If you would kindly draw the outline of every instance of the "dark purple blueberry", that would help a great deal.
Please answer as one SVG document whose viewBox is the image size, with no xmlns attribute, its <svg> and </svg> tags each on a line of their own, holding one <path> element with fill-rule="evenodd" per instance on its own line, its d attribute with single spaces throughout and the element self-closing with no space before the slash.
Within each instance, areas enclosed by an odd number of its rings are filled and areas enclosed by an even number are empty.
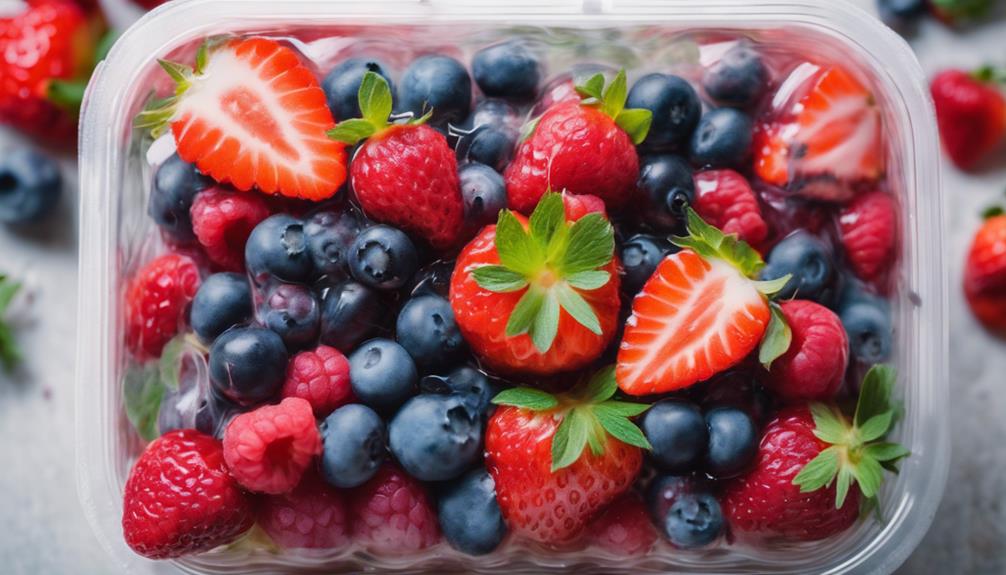
<svg viewBox="0 0 1006 575">
<path fill-rule="evenodd" d="M 394 290 L 405 286 L 411 279 L 418 267 L 418 255 L 415 246 L 406 234 L 395 228 L 385 225 L 376 225 L 368 228 L 359 234 L 350 248 L 348 262 L 350 271 L 354 279 L 373 288 L 381 290 Z"/>
<path fill-rule="evenodd" d="M 496 171 L 488 166 L 477 163 L 469 163 L 459 168 L 459 177 L 464 207 L 464 224 L 469 237 L 478 233 L 484 226 L 497 223 L 499 211 L 507 207 L 507 196 L 505 184 L 502 176 Z"/>
<path fill-rule="evenodd" d="M 176 153 L 171 156 L 158 167 L 154 176 L 148 206 L 148 213 L 155 223 L 176 240 L 185 242 L 195 240 L 190 214 L 190 210 L 196 194 L 212 185 L 211 179 L 199 173 L 195 165 L 185 162 Z"/>
<path fill-rule="evenodd" d="M 410 475 L 423 481 L 444 481 L 456 478 L 476 464 L 482 455 L 482 417 L 462 397 L 451 395 L 426 395 L 412 397 L 399 409 L 389 424 L 389 446 L 396 459 Z"/>
<path fill-rule="evenodd" d="M 677 252 L 678 248 L 667 241 L 657 237 L 643 234 L 638 234 L 623 242 L 621 250 L 621 260 L 623 272 L 621 286 L 624 293 L 629 296 L 635 296 L 655 271 L 660 262 L 669 254 Z"/>
<path fill-rule="evenodd" d="M 769 72 L 759 52 L 747 42 L 741 42 L 729 50 L 704 73 L 703 86 L 707 94 L 723 105 L 745 108 L 755 105 L 766 91 L 769 79 Z"/>
<path fill-rule="evenodd" d="M 753 135 L 753 123 L 750 117 L 741 111 L 731 108 L 718 108 L 703 115 L 692 136 L 689 148 L 690 158 L 695 166 L 717 168 L 740 168 L 750 155 Z"/>
<path fill-rule="evenodd" d="M 216 338 L 209 354 L 209 372 L 215 390 L 240 405 L 247 406 L 256 404 L 273 398 L 283 385 L 288 361 L 287 350 L 280 336 L 268 329 L 257 327 L 238 327 L 230 329 Z"/>
<path fill-rule="evenodd" d="M 36 222 L 44 218 L 53 211 L 62 193 L 63 180 L 58 164 L 48 155 L 30 148 L 15 148 L 4 153 L 0 158 L 0 223 L 15 224 Z"/>
<path fill-rule="evenodd" d="M 693 549 L 706 546 L 718 539 L 723 532 L 725 524 L 721 508 L 716 498 L 707 492 L 681 495 L 670 508 L 662 525 L 664 534 L 672 545 L 681 549 Z"/>
<path fill-rule="evenodd" d="M 254 228 L 247 241 L 245 248 L 246 265 L 249 273 L 259 285 L 263 285 L 274 279 L 285 282 L 300 283 L 309 281 L 314 273 L 312 258 L 304 228 L 304 221 L 287 214 L 275 214 L 262 221 Z"/>
<path fill-rule="evenodd" d="M 625 108 L 640 108 L 649 110 L 653 113 L 651 127 L 641 147 L 652 150 L 670 150 L 681 149 L 687 145 L 700 118 L 702 107 L 698 95 L 690 83 L 679 76 L 656 73 L 652 73 L 639 78 L 629 91 Z"/>
<path fill-rule="evenodd" d="M 437 511 L 440 526 L 446 540 L 453 548 L 469 555 L 483 555 L 491 552 L 499 546 L 508 531 L 496 498 L 494 481 L 487 471 L 482 467 L 472 470 L 456 480 L 444 486 L 437 499 Z"/>
<path fill-rule="evenodd" d="M 231 327 L 245 323 L 252 318 L 253 308 L 251 290 L 248 280 L 244 275 L 228 272 L 221 272 L 209 276 L 201 284 L 193 300 L 190 313 L 190 322 L 194 332 L 205 342 L 211 342 L 222 333 Z"/>
<path fill-rule="evenodd" d="M 341 62 L 327 74 L 320 85 L 325 93 L 327 102 L 335 118 L 339 121 L 361 117 L 358 93 L 364 75 L 368 72 L 373 72 L 384 78 L 387 82 L 394 100 L 395 90 L 394 85 L 382 64 L 374 59 L 354 57 Z"/>
<path fill-rule="evenodd" d="M 356 397 L 363 403 L 383 414 L 391 414 L 411 396 L 415 395 L 418 381 L 418 375 L 415 364 L 408 352 L 396 342 L 385 339 L 372 339 L 364 343 L 349 356 L 351 386 Z"/>
<path fill-rule="evenodd" d="M 824 240 L 804 230 L 796 230 L 787 236 L 774 246 L 768 255 L 765 266 L 760 273 L 760 278 L 764 280 L 776 279 L 788 275 L 792 276 L 783 289 L 777 296 L 784 299 L 791 299 L 795 297 L 821 302 L 823 297 L 830 293 L 829 287 L 833 286 L 836 275 L 832 249 Z"/>
<path fill-rule="evenodd" d="M 511 40 L 479 50 L 474 56 L 472 62 L 472 70 L 475 81 L 485 95 L 525 100 L 534 98 L 541 78 L 541 67 L 535 55 L 520 40 Z"/>
<path fill-rule="evenodd" d="M 396 321 L 396 339 L 410 354 L 421 371 L 428 371 L 434 368 L 441 369 L 447 368 L 456 363 L 465 349 L 465 342 L 456 323 L 450 303 L 444 298 L 436 295 L 424 294 L 410 299 L 401 309 Z"/>
<path fill-rule="evenodd" d="M 319 333 L 321 312 L 319 303 L 313 291 L 306 286 L 295 284 L 279 284 L 269 291 L 262 305 L 261 311 L 262 323 L 280 336 L 289 350 L 297 350 L 313 346 L 317 341 Z"/>
<path fill-rule="evenodd" d="M 381 325 L 384 305 L 376 291 L 352 280 L 346 280 L 325 290 L 321 308 L 321 322 L 320 343 L 340 349 L 343 353 L 348 353 L 360 342 L 372 336 Z"/>
<path fill-rule="evenodd" d="M 444 127 L 449 123 L 459 124 L 466 118 L 471 108 L 472 94 L 470 76 L 463 65 L 451 57 L 440 55 L 427 55 L 414 60 L 406 70 L 401 80 L 399 91 L 399 108 L 403 111 L 412 112 L 417 118 L 432 110 L 431 125 Z"/>
<path fill-rule="evenodd" d="M 325 211 L 316 213 L 305 222 L 304 231 L 307 237 L 307 243 L 314 266 L 314 273 L 318 276 L 327 276 L 334 280 L 344 279 L 348 274 L 348 252 L 350 247 L 362 228 L 362 224 L 355 212 L 347 210 L 342 212 Z"/>
<path fill-rule="evenodd" d="M 705 416 L 709 440 L 705 458 L 705 472 L 719 479 L 735 476 L 748 467 L 757 453 L 759 437 L 755 423 L 746 411 L 733 407 L 717 407 L 706 412 Z"/>
<path fill-rule="evenodd" d="M 653 448 L 651 454 L 654 461 L 661 469 L 673 472 L 688 472 L 696 469 L 701 461 L 708 443 L 708 432 L 702 413 L 697 406 L 687 401 L 676 399 L 665 399 L 654 404 L 645 413 L 641 422 L 641 429 Z"/>
<path fill-rule="evenodd" d="M 336 488 L 352 488 L 363 484 L 375 474 L 386 458 L 386 448 L 387 436 L 385 425 L 380 416 L 368 407 L 358 404 L 349 404 L 336 409 L 323 422 L 320 427 L 323 444 L 321 467 L 323 475 L 327 482 Z"/>
<path fill-rule="evenodd" d="M 420 388 L 423 393 L 444 394 L 452 394 L 461 396 L 478 412 L 483 415 L 487 414 L 492 407 L 491 399 L 495 396 L 497 389 L 490 381 L 488 377 L 477 369 L 467 366 L 462 366 L 444 375 L 428 375 L 420 380 Z"/>
<path fill-rule="evenodd" d="M 637 210 L 644 221 L 657 230 L 667 232 L 683 231 L 687 207 L 694 202 L 695 194 L 693 171 L 689 163 L 682 157 L 670 154 L 654 154 L 641 157 L 637 188 L 640 192 L 641 204 Z"/>
</svg>

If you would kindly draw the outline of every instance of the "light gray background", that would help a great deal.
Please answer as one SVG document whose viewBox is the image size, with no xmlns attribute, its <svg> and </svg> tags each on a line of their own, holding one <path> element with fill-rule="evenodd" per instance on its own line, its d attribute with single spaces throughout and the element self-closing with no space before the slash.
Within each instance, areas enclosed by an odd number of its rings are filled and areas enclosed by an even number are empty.
<svg viewBox="0 0 1006 575">
<path fill-rule="evenodd" d="M 0 269 L 28 278 L 35 295 L 34 303 L 18 334 L 28 355 L 23 369 L 12 378 L 0 375 L 0 566 L 0 571 L 12 575 L 75 573 L 84 575 L 113 572 L 114 567 L 99 546 L 78 505 L 74 477 L 73 383 L 76 295 L 76 183 L 72 160 L 65 161 L 68 186 L 58 216 L 45 226 L 19 230 L 0 228 Z M 958 287 L 967 247 L 983 206 L 1004 198 L 1006 164 L 1005 160 L 978 175 L 964 176 L 948 165 L 945 171 L 945 193 L 950 197 L 946 250 L 951 282 L 951 402 L 954 456 L 947 492 L 930 533 L 899 573 L 1006 573 L 1006 512 L 1000 502 L 1006 491 L 1006 343 L 984 333 L 969 315 Z M 948 66 L 974 67 L 989 60 L 1006 66 L 1006 19 L 1000 16 L 992 22 L 960 34 L 928 21 L 913 44 L 928 74 Z M 0 131 L 0 151 L 16 142 L 16 137 Z M 870 7 L 873 0 L 853 0 Z"/>
</svg>

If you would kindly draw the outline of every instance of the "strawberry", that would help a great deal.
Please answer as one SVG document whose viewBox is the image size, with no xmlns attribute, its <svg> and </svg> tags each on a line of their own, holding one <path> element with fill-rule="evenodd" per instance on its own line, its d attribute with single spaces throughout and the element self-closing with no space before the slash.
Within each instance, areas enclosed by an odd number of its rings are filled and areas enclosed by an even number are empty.
<svg viewBox="0 0 1006 575">
<path fill-rule="evenodd" d="M 28 134 L 54 144 L 73 145 L 76 141 L 77 115 L 87 81 L 94 63 L 95 49 L 101 29 L 100 18 L 89 18 L 81 7 L 68 0 L 31 0 L 23 10 L 12 17 L 0 18 L 0 121 Z"/>
<path fill-rule="evenodd" d="M 884 152 L 882 144 L 880 111 L 872 93 L 846 70 L 835 66 L 822 69 L 810 79 L 812 84 L 802 98 L 797 99 L 783 117 L 763 123 L 757 127 L 754 139 L 754 171 L 764 181 L 779 186 L 788 186 L 794 193 L 811 199 L 842 202 L 854 196 L 858 184 L 875 182 L 884 171 Z"/>
<path fill-rule="evenodd" d="M 333 196 L 346 179 L 346 154 L 344 146 L 325 137 L 325 131 L 335 126 L 319 82 L 293 49 L 270 39 L 254 37 L 205 42 L 198 51 L 194 68 L 161 60 L 161 66 L 177 84 L 174 96 L 154 103 L 138 116 L 135 126 L 150 129 L 156 135 L 168 125 L 173 133 L 179 156 L 219 182 L 231 184 L 239 190 L 247 191 L 254 187 L 265 193 L 319 201 Z"/>
<path fill-rule="evenodd" d="M 392 108 L 392 95 L 386 79 L 372 71 L 364 75 L 359 92 L 359 103 L 363 118 L 341 121 L 328 136 L 351 145 L 366 139 L 354 156 L 351 168 L 352 187 L 365 214 L 372 219 L 395 226 L 426 239 L 435 249 L 451 248 L 458 240 L 463 230 L 463 201 L 455 156 L 443 135 L 424 124 L 432 112 L 403 124 L 388 124 Z"/>
<path fill-rule="evenodd" d="M 984 67 L 972 73 L 956 70 L 946 70 L 936 75 L 931 81 L 930 88 L 936 109 L 939 130 L 944 149 L 955 165 L 962 169 L 971 169 L 1001 143 L 1006 133 L 1006 100 L 995 84 L 995 72 L 990 67 Z M 1006 76 L 1001 76 L 998 81 L 1006 81 Z"/>
<path fill-rule="evenodd" d="M 598 372 L 583 386 L 569 394 L 557 397 L 537 389 L 523 387 L 504 390 L 492 400 L 499 406 L 489 420 L 485 440 L 487 468 L 495 483 L 498 502 L 505 521 L 513 534 L 541 543 L 556 544 L 567 542 L 579 535 L 594 514 L 630 488 L 641 467 L 643 449 L 651 448 L 642 433 L 629 419 L 645 411 L 647 405 L 611 400 L 616 388 L 613 369 L 609 367 Z"/>
<path fill-rule="evenodd" d="M 529 220 L 509 210 L 501 210 L 497 225 L 486 226 L 462 251 L 457 259 L 451 281 L 449 299 L 459 328 L 471 348 L 487 366 L 509 373 L 548 374 L 580 368 L 598 358 L 615 333 L 620 301 L 613 227 L 603 213 L 591 212 L 570 224 L 561 194 L 550 193 L 544 196 Z M 573 200 L 569 212 L 583 211 L 584 202 Z"/>
<path fill-rule="evenodd" d="M 639 170 L 639 160 L 634 145 L 644 140 L 651 124 L 652 114 L 649 110 L 624 108 L 627 95 L 626 76 L 623 69 L 606 89 L 603 74 L 597 73 L 576 88 L 584 101 L 565 101 L 554 104 L 537 120 L 530 135 L 521 143 L 504 174 L 510 208 L 522 213 L 529 213 L 548 189 L 563 190 L 576 194 L 592 194 L 601 198 L 609 208 L 617 208 L 625 204 L 633 193 Z"/>
<path fill-rule="evenodd" d="M 976 235 L 968 253 L 964 276 L 964 292 L 973 313 L 985 326 L 992 330 L 1006 333 L 1006 218 L 1001 209 L 991 209 L 987 214 L 987 219 Z"/>
<path fill-rule="evenodd" d="M 766 296 L 780 291 L 789 280 L 789 275 L 765 283 L 754 280 L 764 263 L 756 251 L 732 235 L 727 235 L 702 220 L 690 207 L 687 214 L 689 236 L 674 238 L 675 242 L 682 250 L 665 258 L 634 300 L 617 356 L 617 378 L 620 389 L 631 395 L 663 393 L 691 386 L 739 363 L 762 341 L 761 360 L 769 363 L 787 350 L 789 343 L 789 331 L 778 308 L 769 304 Z"/>
<path fill-rule="evenodd" d="M 737 234 L 738 238 L 752 245 L 757 245 L 764 241 L 768 234 L 768 227 L 762 216 L 758 200 L 746 179 L 734 170 L 724 169 L 722 170 L 708 170 L 696 173 L 694 178 L 696 191 L 694 209 L 706 221 L 728 234 Z"/>
<path fill-rule="evenodd" d="M 798 405 L 783 409 L 765 428 L 754 465 L 748 473 L 725 483 L 721 501 L 724 513 L 734 535 L 742 538 L 799 541 L 820 540 L 848 529 L 859 518 L 861 497 L 873 505 L 884 478 L 883 470 L 897 471 L 897 461 L 909 455 L 909 451 L 900 445 L 883 441 L 894 420 L 895 409 L 891 402 L 891 393 L 895 378 L 894 369 L 888 366 L 876 365 L 866 374 L 854 416 L 850 419 L 836 407 L 820 403 Z"/>
<path fill-rule="evenodd" d="M 880 277 L 890 268 L 896 253 L 898 221 L 896 202 L 893 196 L 881 191 L 875 191 L 858 197 L 841 211 L 839 217 L 839 226 L 841 238 L 849 264 L 858 277 L 866 281 L 871 281 Z"/>
</svg>

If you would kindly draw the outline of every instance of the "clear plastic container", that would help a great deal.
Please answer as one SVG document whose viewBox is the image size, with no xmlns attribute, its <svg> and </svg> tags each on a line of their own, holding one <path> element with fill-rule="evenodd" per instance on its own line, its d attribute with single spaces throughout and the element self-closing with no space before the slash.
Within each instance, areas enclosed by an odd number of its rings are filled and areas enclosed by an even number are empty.
<svg viewBox="0 0 1006 575">
<path fill-rule="evenodd" d="M 355 572 L 378 569 L 394 571 L 538 572 L 562 567 L 580 572 L 885 573 L 893 571 L 921 540 L 935 514 L 946 480 L 949 458 L 947 339 L 945 326 L 946 290 L 941 259 L 942 214 L 937 132 L 921 69 L 906 43 L 870 16 L 838 0 L 651 0 L 522 0 L 474 2 L 451 0 L 341 2 L 324 0 L 192 0 L 172 2 L 150 13 L 126 31 L 94 75 L 85 100 L 80 141 L 81 220 L 77 403 L 77 483 L 83 506 L 101 542 L 129 573 L 151 564 L 128 550 L 121 533 L 122 491 L 131 464 L 141 447 L 121 407 L 121 378 L 126 359 L 121 326 L 123 278 L 150 254 L 150 221 L 144 212 L 150 172 L 131 122 L 148 96 L 159 58 L 187 51 L 206 35 L 259 33 L 292 38 L 304 55 L 326 65 L 325 56 L 358 40 L 386 43 L 404 59 L 415 49 L 437 48 L 460 53 L 508 33 L 522 32 L 581 39 L 585 57 L 611 62 L 639 57 L 643 63 L 634 72 L 682 58 L 689 39 L 711 37 L 722 31 L 745 35 L 783 52 L 807 53 L 850 64 L 869 82 L 883 109 L 889 170 L 888 180 L 902 207 L 902 252 L 895 295 L 896 357 L 905 416 L 894 438 L 912 450 L 899 475 L 888 480 L 881 494 L 883 523 L 867 517 L 839 536 L 821 542 L 764 549 L 727 545 L 700 552 L 678 552 L 665 547 L 640 559 L 617 558 L 598 552 L 557 554 L 499 553 L 479 558 L 463 556 L 442 545 L 417 558 L 376 557 L 352 549 L 317 558 L 238 545 L 175 561 L 178 568 L 194 573 Z M 647 54 L 637 53 L 643 38 L 648 38 Z"/>
</svg>

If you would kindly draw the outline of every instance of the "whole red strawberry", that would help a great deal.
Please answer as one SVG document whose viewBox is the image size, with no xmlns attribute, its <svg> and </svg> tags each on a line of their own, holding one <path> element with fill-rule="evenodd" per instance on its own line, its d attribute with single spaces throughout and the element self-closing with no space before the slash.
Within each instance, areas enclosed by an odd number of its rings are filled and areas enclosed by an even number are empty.
<svg viewBox="0 0 1006 575">
<path fill-rule="evenodd" d="M 848 338 L 839 317 L 829 309 L 815 302 L 804 300 L 792 300 L 781 303 L 780 308 L 791 331 L 791 342 L 785 354 L 772 362 L 769 376 L 763 383 L 780 398 L 787 401 L 830 400 L 836 395 L 843 381 L 848 363 Z"/>
<path fill-rule="evenodd" d="M 972 168 L 1001 143 L 1006 132 L 1006 101 L 994 82 L 995 71 L 986 67 L 971 73 L 952 69 L 941 72 L 932 79 L 930 87 L 935 106 L 940 134 L 944 149 L 952 161 L 963 170 Z"/>
<path fill-rule="evenodd" d="M 650 447 L 642 433 L 628 418 L 638 415 L 646 409 L 646 405 L 610 400 L 616 389 L 613 369 L 609 367 L 596 374 L 586 385 L 571 393 L 558 398 L 534 388 L 512 388 L 499 394 L 493 401 L 499 406 L 489 421 L 485 438 L 486 466 L 495 483 L 498 502 L 504 518 L 512 533 L 542 543 L 557 544 L 569 541 L 579 535 L 594 514 L 627 490 L 636 478 L 642 462 L 641 448 Z"/>
<path fill-rule="evenodd" d="M 232 542 L 253 525 L 252 506 L 225 467 L 221 442 L 194 430 L 179 430 L 166 434 L 149 444 L 131 470 L 125 486 L 122 525 L 126 542 L 136 553 L 151 559 L 163 559 L 203 552 Z"/>
<path fill-rule="evenodd" d="M 76 143 L 77 114 L 85 85 L 91 70 L 100 27 L 97 20 L 90 20 L 81 7 L 68 0 L 30 0 L 23 11 L 11 17 L 0 19 L 0 122 L 8 124 L 25 133 L 57 145 L 71 146 Z"/>
<path fill-rule="evenodd" d="M 768 232 L 768 227 L 762 216 L 758 200 L 747 180 L 740 174 L 732 170 L 725 169 L 699 172 L 695 174 L 695 198 L 694 209 L 705 221 L 728 234 L 737 234 L 739 239 L 756 246 L 766 239 Z"/>
<path fill-rule="evenodd" d="M 631 492 L 623 495 L 613 502 L 591 522 L 587 529 L 591 543 L 613 554 L 620 555 L 636 555 L 648 553 L 657 539 L 657 534 L 648 512 L 639 495 Z"/>
<path fill-rule="evenodd" d="M 510 208 L 525 214 L 532 211 L 547 190 L 564 190 L 574 194 L 590 194 L 598 196 L 612 209 L 625 205 L 633 193 L 639 170 L 639 160 L 634 145 L 644 141 L 653 117 L 649 110 L 623 108 L 627 97 L 625 70 L 619 72 L 611 84 L 605 89 L 603 74 L 596 74 L 576 88 L 585 101 L 569 101 L 556 103 L 539 118 L 531 134 L 518 148 L 504 175 Z"/>
<path fill-rule="evenodd" d="M 544 196 L 529 221 L 511 211 L 501 210 L 498 225 L 485 227 L 462 251 L 457 259 L 451 280 L 450 301 L 457 324 L 469 345 L 485 364 L 502 371 L 544 375 L 581 368 L 598 358 L 614 336 L 620 303 L 613 228 L 603 213 L 592 212 L 571 223 L 568 213 L 584 211 L 585 203 L 578 200 L 572 202 L 573 208 L 566 211 L 562 195 L 551 193 Z"/>
<path fill-rule="evenodd" d="M 898 220 L 896 203 L 893 195 L 880 191 L 875 191 L 858 197 L 841 211 L 839 217 L 839 226 L 842 244 L 849 263 L 856 275 L 863 280 L 870 281 L 880 278 L 891 266 L 896 254 L 896 245 L 898 234 Z"/>
<path fill-rule="evenodd" d="M 786 407 L 765 427 L 754 465 L 749 472 L 725 484 L 721 500 L 723 511 L 734 536 L 743 539 L 776 539 L 788 541 L 810 541 L 823 539 L 846 530 L 855 523 L 860 514 L 860 500 L 875 498 L 883 481 L 885 469 L 895 470 L 897 461 L 910 453 L 899 445 L 882 441 L 893 422 L 894 412 L 890 397 L 895 377 L 892 367 L 874 366 L 864 380 L 855 414 L 851 419 L 833 406 L 819 403 Z"/>
<path fill-rule="evenodd" d="M 342 121 L 328 134 L 334 139 L 351 145 L 367 138 L 356 152 L 351 165 L 351 182 L 356 197 L 367 216 L 377 221 L 395 226 L 425 239 L 436 249 L 452 247 L 459 239 L 463 226 L 463 203 L 457 169 L 456 157 L 444 136 L 424 123 L 426 117 L 415 119 L 405 124 L 388 124 L 392 108 L 392 95 L 386 80 L 376 73 L 368 72 L 362 80 L 360 91 L 360 106 L 363 118 Z"/>
<path fill-rule="evenodd" d="M 999 209 L 992 212 L 976 235 L 968 253 L 964 276 L 964 292 L 971 310 L 980 321 L 991 330 L 1006 333 L 1006 217 Z"/>
<path fill-rule="evenodd" d="M 141 268 L 126 287 L 126 345 L 135 353 L 142 356 L 158 357 L 165 344 L 179 332 L 189 305 L 200 285 L 200 274 L 195 262 L 187 256 L 169 253 L 156 258 Z"/>
</svg>

